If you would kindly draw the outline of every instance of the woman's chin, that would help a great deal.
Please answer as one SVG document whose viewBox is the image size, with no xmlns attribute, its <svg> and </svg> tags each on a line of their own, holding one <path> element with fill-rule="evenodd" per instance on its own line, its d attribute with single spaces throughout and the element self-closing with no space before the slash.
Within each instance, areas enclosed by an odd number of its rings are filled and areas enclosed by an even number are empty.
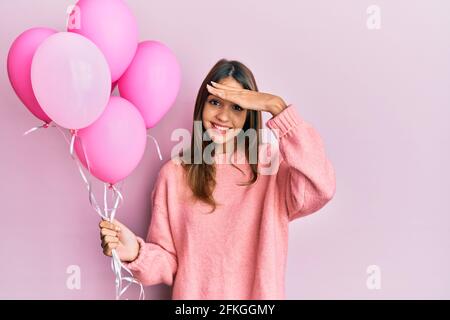
<svg viewBox="0 0 450 320">
<path fill-rule="evenodd" d="M 223 144 L 231 140 L 233 138 L 228 136 L 222 135 L 212 135 L 212 141 L 217 144 Z"/>
</svg>

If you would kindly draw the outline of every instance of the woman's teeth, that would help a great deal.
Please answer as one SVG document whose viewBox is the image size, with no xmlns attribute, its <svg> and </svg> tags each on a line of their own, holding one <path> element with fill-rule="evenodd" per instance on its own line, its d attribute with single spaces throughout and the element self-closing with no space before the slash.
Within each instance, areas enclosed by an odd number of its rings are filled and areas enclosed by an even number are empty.
<svg viewBox="0 0 450 320">
<path fill-rule="evenodd" d="M 220 133 L 225 134 L 226 134 L 226 132 L 231 128 L 226 127 L 222 127 L 217 125 L 213 123 L 212 124 L 213 128 L 217 129 Z"/>
</svg>

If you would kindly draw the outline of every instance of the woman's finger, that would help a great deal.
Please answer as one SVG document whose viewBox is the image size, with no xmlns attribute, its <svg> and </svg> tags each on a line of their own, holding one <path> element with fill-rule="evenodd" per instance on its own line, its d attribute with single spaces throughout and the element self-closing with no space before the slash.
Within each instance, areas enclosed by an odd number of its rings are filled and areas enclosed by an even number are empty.
<svg viewBox="0 0 450 320">
<path fill-rule="evenodd" d="M 104 237 L 104 240 L 107 242 L 119 242 L 119 241 L 118 237 L 114 236 L 110 236 L 108 235 Z"/>
<path fill-rule="evenodd" d="M 104 254 L 108 256 L 112 256 L 112 254 L 111 250 L 104 249 L 103 252 Z"/>
<path fill-rule="evenodd" d="M 213 87 L 207 84 L 207 88 L 210 93 L 219 97 L 225 99 L 225 95 L 224 91 Z"/>
<path fill-rule="evenodd" d="M 111 256 L 112 254 L 112 250 L 116 248 L 117 248 L 118 244 L 116 243 L 109 243 L 104 247 L 104 251 L 103 251 L 106 255 Z"/>
<path fill-rule="evenodd" d="M 107 248 L 105 249 L 113 249 L 117 248 L 118 244 L 119 243 L 111 242 L 109 243 L 107 243 L 105 247 Z"/>
<path fill-rule="evenodd" d="M 242 89 L 233 87 L 226 85 L 225 85 L 211 81 L 211 84 L 213 84 L 213 86 L 219 89 L 224 89 L 232 91 L 241 91 L 246 89 Z"/>
<path fill-rule="evenodd" d="M 110 229 L 104 228 L 102 228 L 100 232 L 100 237 L 102 238 L 106 236 L 112 236 L 116 237 L 117 236 L 117 232 Z"/>
<path fill-rule="evenodd" d="M 103 252 L 104 254 L 108 256 L 112 256 L 112 249 L 108 247 L 104 247 Z"/>
<path fill-rule="evenodd" d="M 120 230 L 120 227 L 117 225 L 110 222 L 106 220 L 102 220 L 99 225 L 101 229 L 102 228 L 106 228 L 111 230 L 118 231 Z"/>
<path fill-rule="evenodd" d="M 241 92 L 227 90 L 219 89 L 213 87 L 209 85 L 207 85 L 208 91 L 212 94 L 217 96 L 225 100 L 230 101 L 234 103 L 240 104 L 240 102 L 239 98 L 241 94 Z"/>
<path fill-rule="evenodd" d="M 116 237 L 110 236 L 106 236 L 102 238 L 102 247 L 106 247 L 104 246 L 111 243 L 118 243 L 119 241 L 120 240 Z"/>
</svg>

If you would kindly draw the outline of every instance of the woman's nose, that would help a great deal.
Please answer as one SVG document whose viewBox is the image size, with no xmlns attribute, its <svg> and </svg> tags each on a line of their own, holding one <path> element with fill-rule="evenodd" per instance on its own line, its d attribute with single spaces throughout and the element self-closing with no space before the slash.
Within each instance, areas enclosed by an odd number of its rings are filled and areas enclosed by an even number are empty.
<svg viewBox="0 0 450 320">
<path fill-rule="evenodd" d="M 223 108 L 222 110 L 218 111 L 217 115 L 216 113 L 216 118 L 222 123 L 228 123 L 230 119 L 227 108 Z"/>
</svg>

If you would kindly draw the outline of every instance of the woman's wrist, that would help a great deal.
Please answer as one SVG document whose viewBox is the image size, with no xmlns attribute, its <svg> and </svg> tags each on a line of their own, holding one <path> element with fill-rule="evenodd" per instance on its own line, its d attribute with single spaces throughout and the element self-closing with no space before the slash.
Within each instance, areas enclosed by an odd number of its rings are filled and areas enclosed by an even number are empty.
<svg viewBox="0 0 450 320">
<path fill-rule="evenodd" d="M 273 102 L 273 103 L 270 104 L 267 110 L 269 112 L 273 115 L 271 116 L 274 117 L 280 113 L 285 109 L 287 108 L 287 105 L 281 97 L 276 97 Z"/>
</svg>

